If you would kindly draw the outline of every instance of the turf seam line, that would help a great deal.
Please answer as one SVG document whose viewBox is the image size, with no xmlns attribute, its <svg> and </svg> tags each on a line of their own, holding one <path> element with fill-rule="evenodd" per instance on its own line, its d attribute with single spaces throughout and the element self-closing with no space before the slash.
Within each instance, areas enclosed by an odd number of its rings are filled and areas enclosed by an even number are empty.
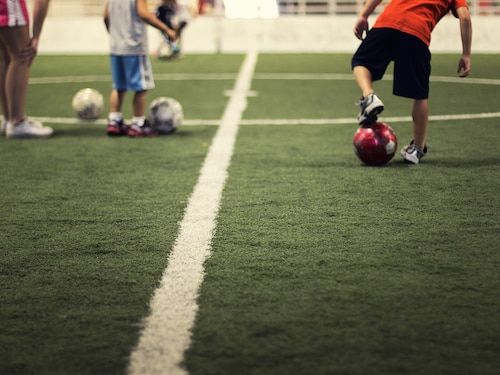
<svg viewBox="0 0 500 375">
<path fill-rule="evenodd" d="M 227 175 L 227 171 L 232 155 L 240 121 L 247 104 L 247 98 L 257 60 L 257 52 L 249 52 L 246 56 L 239 73 L 231 96 L 225 110 L 218 129 L 200 172 L 198 181 L 189 200 L 179 231 L 178 236 L 169 257 L 168 265 L 163 274 L 159 288 L 154 293 L 150 307 L 150 314 L 144 322 L 144 327 L 137 347 L 131 354 L 129 369 L 129 374 L 154 375 L 158 374 L 186 375 L 187 371 L 181 365 L 184 353 L 189 347 L 191 340 L 191 331 L 198 311 L 197 300 L 199 289 L 203 280 L 203 264 L 210 255 L 212 238 L 216 227 L 216 221 L 223 189 Z"/>
</svg>

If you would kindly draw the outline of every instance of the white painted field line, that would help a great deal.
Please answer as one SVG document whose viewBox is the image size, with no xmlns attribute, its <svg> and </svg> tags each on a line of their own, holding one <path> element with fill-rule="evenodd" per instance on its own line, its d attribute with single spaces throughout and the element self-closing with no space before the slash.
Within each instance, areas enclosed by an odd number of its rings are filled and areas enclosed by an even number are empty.
<svg viewBox="0 0 500 375">
<path fill-rule="evenodd" d="M 353 124 L 358 124 L 354 116 L 349 118 L 310 119 L 253 119 L 241 120 L 239 124 L 244 126 L 247 125 L 298 125 Z M 500 118 L 500 112 L 493 112 L 489 113 L 450 114 L 436 115 L 429 116 L 429 121 L 471 120 L 475 119 L 496 118 Z M 32 117 L 33 119 L 44 123 L 63 124 L 79 124 L 82 122 L 75 118 L 38 117 Z M 186 119 L 182 122 L 182 126 L 198 126 L 203 125 L 216 126 L 220 126 L 220 120 Z M 403 116 L 399 117 L 381 117 L 381 121 L 389 123 L 398 122 L 409 122 L 413 120 L 410 116 Z M 107 119 L 99 119 L 91 124 L 107 125 Z"/>
<path fill-rule="evenodd" d="M 302 80 L 308 81 L 315 80 L 334 80 L 353 81 L 353 74 L 323 73 L 257 73 L 253 77 L 254 80 Z M 111 82 L 111 76 L 107 75 L 97 75 L 93 76 L 89 75 L 87 76 L 30 77 L 29 82 L 32 85 L 78 83 L 103 82 Z M 190 80 L 231 80 L 235 78 L 235 73 L 165 73 L 161 74 L 155 74 L 154 78 L 159 81 Z M 468 84 L 491 85 L 500 85 L 500 79 L 472 78 L 467 78 L 440 76 L 430 76 L 431 82 L 438 82 Z M 393 80 L 393 74 L 385 74 L 383 80 Z"/>
<path fill-rule="evenodd" d="M 249 52 L 245 59 L 235 84 L 234 90 L 227 105 L 218 129 L 201 170 L 199 179 L 189 200 L 184 217 L 180 225 L 180 231 L 169 258 L 169 263 L 162 277 L 160 287 L 155 291 L 151 304 L 150 316 L 145 320 L 145 325 L 137 347 L 131 355 L 129 373 L 135 375 L 184 375 L 188 372 L 180 366 L 185 350 L 189 348 L 191 332 L 198 308 L 196 301 L 203 278 L 203 264 L 210 255 L 212 238 L 216 225 L 216 217 L 218 213 L 222 192 L 227 175 L 227 170 L 232 156 L 239 123 L 247 104 L 247 98 L 257 58 L 257 52 Z"/>
</svg>

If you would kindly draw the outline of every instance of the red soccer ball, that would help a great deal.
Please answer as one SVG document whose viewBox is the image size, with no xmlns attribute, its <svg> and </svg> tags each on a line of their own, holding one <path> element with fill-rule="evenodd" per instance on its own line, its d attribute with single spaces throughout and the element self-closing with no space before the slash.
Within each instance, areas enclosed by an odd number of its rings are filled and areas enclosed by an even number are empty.
<svg viewBox="0 0 500 375">
<path fill-rule="evenodd" d="M 397 138 L 393 129 L 385 123 L 378 122 L 376 123 L 359 127 L 354 136 L 353 144 L 355 153 L 361 161 L 368 165 L 380 166 L 389 162 L 395 154 L 397 149 Z"/>
</svg>

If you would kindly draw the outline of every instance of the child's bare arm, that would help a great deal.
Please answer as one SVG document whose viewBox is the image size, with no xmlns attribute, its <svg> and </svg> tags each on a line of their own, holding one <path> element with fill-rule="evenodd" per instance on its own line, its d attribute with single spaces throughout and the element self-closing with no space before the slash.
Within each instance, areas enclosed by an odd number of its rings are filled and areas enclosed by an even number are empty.
<svg viewBox="0 0 500 375">
<path fill-rule="evenodd" d="M 472 32 L 472 27 L 470 14 L 468 8 L 464 7 L 461 7 L 456 10 L 457 15 L 459 19 L 461 36 L 462 44 L 462 55 L 459 61 L 457 72 L 458 72 L 460 77 L 465 77 L 469 75 L 471 68 L 471 59 L 470 61 L 471 54 Z"/>
</svg>

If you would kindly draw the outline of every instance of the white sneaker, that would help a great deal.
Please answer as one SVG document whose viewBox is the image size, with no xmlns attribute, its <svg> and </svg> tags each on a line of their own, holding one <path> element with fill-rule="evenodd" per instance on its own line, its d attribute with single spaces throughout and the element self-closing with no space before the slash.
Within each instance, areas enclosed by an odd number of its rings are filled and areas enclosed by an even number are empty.
<svg viewBox="0 0 500 375">
<path fill-rule="evenodd" d="M 357 118 L 359 125 L 369 125 L 377 121 L 377 115 L 381 113 L 384 109 L 384 105 L 382 101 L 378 97 L 378 96 L 373 93 L 372 94 L 368 94 L 366 98 L 362 98 L 355 104 L 360 106 L 360 112 Z"/>
<path fill-rule="evenodd" d="M 53 129 L 49 127 L 44 126 L 39 122 L 27 119 L 25 119 L 16 125 L 12 125 L 11 123 L 7 123 L 6 130 L 6 138 L 45 138 L 50 137 L 53 133 Z"/>
<path fill-rule="evenodd" d="M 401 150 L 401 154 L 403 158 L 404 158 L 406 162 L 414 164 L 419 164 L 419 163 L 421 159 L 425 154 L 421 148 L 412 144 L 411 144 L 407 146 L 406 146 Z"/>
<path fill-rule="evenodd" d="M 410 143 L 402 148 L 401 153 L 406 162 L 409 162 L 414 164 L 418 164 L 422 158 L 426 155 L 431 146 L 426 143 L 424 144 L 424 148 L 422 149 L 414 145 L 414 140 L 411 140 Z"/>
</svg>

